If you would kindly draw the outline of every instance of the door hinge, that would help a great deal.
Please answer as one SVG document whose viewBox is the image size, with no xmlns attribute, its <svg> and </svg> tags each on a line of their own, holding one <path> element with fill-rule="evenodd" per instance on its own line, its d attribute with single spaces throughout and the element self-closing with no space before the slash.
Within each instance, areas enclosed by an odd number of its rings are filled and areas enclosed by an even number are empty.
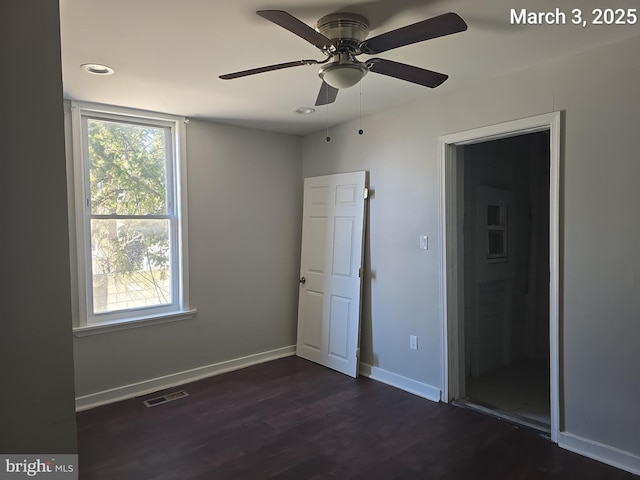
<svg viewBox="0 0 640 480">
<path fill-rule="evenodd" d="M 358 276 L 359 278 L 363 278 L 364 274 L 364 268 L 360 267 L 358 271 Z"/>
<path fill-rule="evenodd" d="M 369 198 L 369 188 L 365 187 L 363 189 L 363 199 L 365 199 L 365 200 Z"/>
</svg>

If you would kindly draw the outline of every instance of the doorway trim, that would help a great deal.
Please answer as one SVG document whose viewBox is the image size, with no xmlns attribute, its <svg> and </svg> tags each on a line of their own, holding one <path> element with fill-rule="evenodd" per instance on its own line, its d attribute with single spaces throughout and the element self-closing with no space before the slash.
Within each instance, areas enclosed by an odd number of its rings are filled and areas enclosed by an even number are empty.
<svg viewBox="0 0 640 480">
<path fill-rule="evenodd" d="M 560 210 L 561 113 L 557 111 L 549 113 L 446 135 L 439 137 L 439 169 L 441 190 L 440 217 L 442 236 L 441 276 L 443 312 L 442 321 L 442 346 L 443 386 L 440 400 L 447 403 L 460 396 L 460 346 L 464 345 L 463 332 L 458 328 L 460 319 L 464 312 L 464 255 L 462 249 L 462 215 L 458 215 L 458 207 L 463 204 L 463 160 L 456 147 L 543 131 L 550 131 L 550 175 L 549 260 L 550 274 L 549 297 L 550 385 L 550 434 L 552 442 L 557 443 L 560 427 L 559 346 Z"/>
</svg>

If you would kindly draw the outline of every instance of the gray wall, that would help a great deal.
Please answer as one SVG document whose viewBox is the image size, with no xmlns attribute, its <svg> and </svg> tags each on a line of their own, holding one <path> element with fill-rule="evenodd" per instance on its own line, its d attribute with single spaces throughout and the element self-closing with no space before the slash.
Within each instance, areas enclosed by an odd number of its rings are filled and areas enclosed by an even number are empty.
<svg viewBox="0 0 640 480">
<path fill-rule="evenodd" d="M 0 43 L 2 47 L 2 118 L 1 188 L 3 212 L 1 243 L 3 279 L 1 291 L 3 311 L 0 323 L 0 367 L 3 392 L 0 398 L 0 453 L 67 454 L 77 452 L 74 400 L 68 236 L 62 89 L 58 11 L 58 1 L 6 0 L 0 3 Z"/>
<path fill-rule="evenodd" d="M 638 215 L 640 166 L 637 142 L 637 116 L 640 109 L 640 56 L 640 37 L 512 74 L 450 94 L 427 94 L 425 101 L 364 119 L 365 136 L 357 136 L 357 121 L 330 130 L 332 142 L 324 142 L 324 132 L 305 137 L 303 145 L 303 176 L 369 169 L 374 196 L 370 204 L 370 269 L 366 303 L 370 303 L 362 328 L 362 361 L 441 389 L 442 385 L 441 347 L 442 321 L 440 271 L 442 251 L 439 217 L 440 201 L 437 136 L 558 110 L 564 111 L 561 223 L 561 354 L 562 362 L 561 409 L 564 416 L 563 431 L 638 455 L 637 428 L 640 418 L 636 400 L 640 394 L 640 349 L 636 348 L 640 332 L 638 313 L 640 309 L 640 219 Z M 430 251 L 418 250 L 418 235 L 429 234 Z M 420 350 L 409 350 L 409 334 L 418 334 Z"/>
<path fill-rule="evenodd" d="M 298 137 L 216 124 L 192 119 L 187 128 L 188 213 L 190 306 L 199 310 L 194 319 L 78 338 L 74 341 L 77 395 L 82 396 L 151 379 L 295 344 L 297 315 L 298 271 L 300 258 L 302 182 L 301 165 L 301 142 Z"/>
</svg>

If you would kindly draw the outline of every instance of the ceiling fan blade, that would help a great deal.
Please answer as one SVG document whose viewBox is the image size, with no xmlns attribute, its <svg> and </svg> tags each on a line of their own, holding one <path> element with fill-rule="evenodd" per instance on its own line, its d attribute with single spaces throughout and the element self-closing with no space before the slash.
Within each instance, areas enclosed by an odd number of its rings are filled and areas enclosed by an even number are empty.
<svg viewBox="0 0 640 480">
<path fill-rule="evenodd" d="M 329 85 L 323 81 L 318 95 L 314 106 L 320 106 L 329 104 L 335 102 L 337 95 L 339 90 Z"/>
<path fill-rule="evenodd" d="M 461 17 L 454 13 L 447 13 L 373 37 L 362 42 L 360 46 L 361 53 L 370 54 L 376 54 L 407 45 L 460 32 L 467 30 L 467 25 Z"/>
<path fill-rule="evenodd" d="M 329 50 L 330 47 L 335 47 L 332 41 L 311 27 L 285 11 L 279 10 L 262 10 L 255 12 L 260 16 L 286 29 L 307 41 L 323 51 Z"/>
<path fill-rule="evenodd" d="M 277 70 L 293 67 L 307 65 L 317 64 L 322 63 L 315 60 L 299 60 L 297 61 L 289 62 L 261 67 L 237 72 L 232 73 L 218 76 L 221 79 L 228 80 L 261 73 Z"/>
<path fill-rule="evenodd" d="M 397 62 L 384 59 L 375 58 L 367 62 L 370 71 L 376 73 L 392 77 L 432 88 L 439 86 L 448 78 L 448 75 Z"/>
</svg>

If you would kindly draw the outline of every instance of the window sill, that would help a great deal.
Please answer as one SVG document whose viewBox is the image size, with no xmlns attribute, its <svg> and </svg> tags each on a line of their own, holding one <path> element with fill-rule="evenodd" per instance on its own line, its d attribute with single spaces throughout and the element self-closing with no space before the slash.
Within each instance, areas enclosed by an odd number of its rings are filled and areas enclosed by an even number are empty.
<svg viewBox="0 0 640 480">
<path fill-rule="evenodd" d="M 172 313 L 157 315 L 146 317 L 136 317 L 123 320 L 100 324 L 93 324 L 81 327 L 77 327 L 72 330 L 75 337 L 82 337 L 136 328 L 178 321 L 191 319 L 197 312 L 196 308 Z"/>
</svg>

